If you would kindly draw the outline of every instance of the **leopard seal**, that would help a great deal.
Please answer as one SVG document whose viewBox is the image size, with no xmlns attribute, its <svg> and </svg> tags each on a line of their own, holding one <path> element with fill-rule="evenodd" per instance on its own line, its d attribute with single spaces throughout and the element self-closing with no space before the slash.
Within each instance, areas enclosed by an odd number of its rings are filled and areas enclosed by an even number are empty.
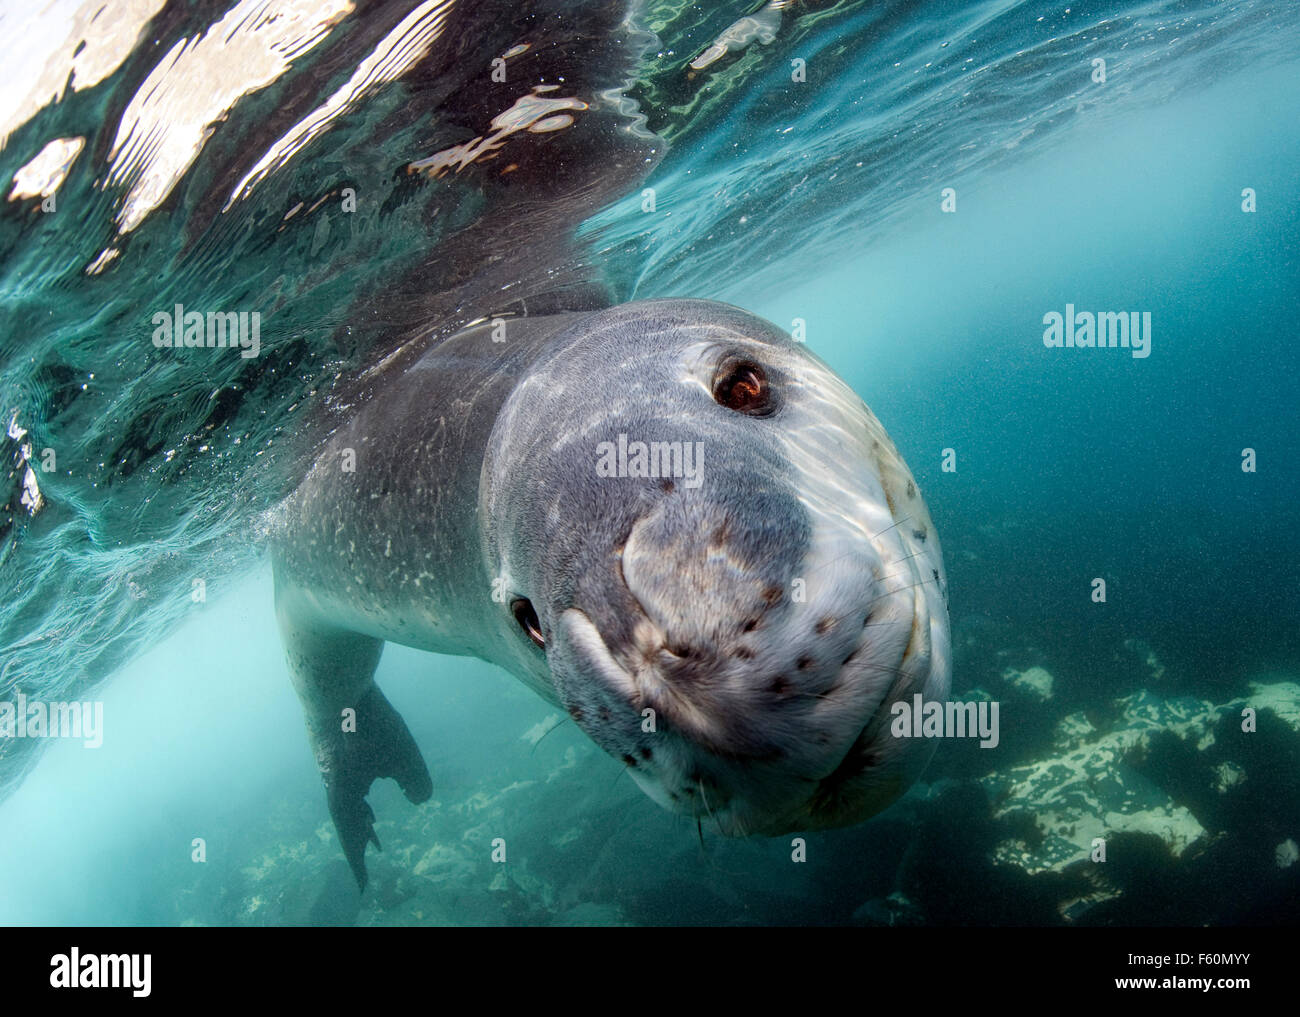
<svg viewBox="0 0 1300 1017">
<path fill-rule="evenodd" d="M 704 300 L 651 300 L 583 312 L 524 316 L 466 327 L 388 378 L 330 438 L 280 512 L 273 552 L 276 610 L 291 672 L 344 852 L 361 887 L 375 818 L 365 798 L 373 780 L 393 777 L 414 803 L 428 799 L 433 784 L 415 741 L 372 677 L 385 642 L 484 659 L 509 671 L 562 709 L 660 805 L 710 822 L 726 835 L 773 834 L 854 824 L 886 807 L 916 779 L 934 749 L 931 740 L 892 738 L 888 721 L 893 702 L 947 696 L 951 661 L 946 585 L 938 535 L 910 472 L 874 414 L 822 361 L 775 326 L 735 307 Z M 600 469 L 614 445 L 634 450 L 625 470 Z M 695 451 L 693 485 L 675 455 Z M 637 444 L 662 454 L 652 465 L 636 459 Z"/>
<path fill-rule="evenodd" d="M 359 884 L 374 820 L 365 798 L 374 779 L 394 777 L 414 801 L 428 798 L 433 782 L 405 725 L 373 682 L 384 642 L 481 657 L 509 670 L 563 708 L 659 802 L 737 835 L 852 823 L 889 803 L 924 766 L 927 741 L 890 741 L 882 724 L 891 700 L 947 690 L 949 646 L 940 545 L 914 483 L 878 421 L 825 365 L 773 326 L 730 306 L 695 300 L 638 301 L 654 205 L 634 201 L 672 143 L 688 154 L 711 117 L 640 107 L 705 76 L 663 53 L 638 4 L 617 0 L 514 0 L 507 6 L 427 0 L 283 3 L 184 3 L 136 13 L 116 43 L 98 47 L 89 13 L 43 71 L 28 118 L 74 77 L 79 86 L 12 138 L 30 168 L 52 142 L 66 163 L 44 174 L 83 227 L 70 253 L 87 287 L 68 307 L 106 307 L 137 346 L 96 363 L 95 390 L 120 392 L 111 427 L 86 431 L 94 483 L 68 498 L 30 469 L 10 470 L 11 497 L 50 530 L 82 533 L 82 503 L 106 545 L 138 552 L 156 592 L 178 585 L 184 596 L 165 598 L 128 575 L 131 609 L 95 564 L 51 570 L 41 540 L 15 542 L 25 519 L 0 520 L 14 604 L 73 603 L 54 627 L 42 611 L 18 610 L 0 683 L 73 698 L 189 609 L 192 575 L 233 566 L 228 525 L 269 537 L 282 639 L 345 855 Z M 153 343 L 155 313 L 178 306 L 262 322 L 255 357 Z M 0 744 L 0 794 L 23 775 L 36 747 L 28 738 Z M 21 390 L 42 393 L 68 369 L 37 349 Z M 51 434 L 82 435 L 85 406 L 61 395 Z M 8 209 L 21 237 L 45 243 L 32 205 Z M 14 416 L 7 429 L 22 464 L 40 447 Z M 88 45 L 101 82 L 82 82 Z M 685 10 L 679 38 L 694 37 L 695 13 Z"/>
</svg>

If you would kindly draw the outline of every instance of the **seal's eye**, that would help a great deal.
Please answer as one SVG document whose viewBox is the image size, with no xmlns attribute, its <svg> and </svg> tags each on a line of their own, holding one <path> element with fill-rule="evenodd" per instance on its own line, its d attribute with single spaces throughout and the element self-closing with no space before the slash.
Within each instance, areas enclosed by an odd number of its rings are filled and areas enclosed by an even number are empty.
<svg viewBox="0 0 1300 1017">
<path fill-rule="evenodd" d="M 532 641 L 540 648 L 545 648 L 545 639 L 541 631 L 539 618 L 531 602 L 525 598 L 515 598 L 510 605 L 515 620 Z"/>
<path fill-rule="evenodd" d="M 766 373 L 761 366 L 753 362 L 732 357 L 725 360 L 719 367 L 713 386 L 713 397 L 718 404 L 734 411 L 756 416 L 766 415 L 772 411 L 771 393 Z"/>
</svg>

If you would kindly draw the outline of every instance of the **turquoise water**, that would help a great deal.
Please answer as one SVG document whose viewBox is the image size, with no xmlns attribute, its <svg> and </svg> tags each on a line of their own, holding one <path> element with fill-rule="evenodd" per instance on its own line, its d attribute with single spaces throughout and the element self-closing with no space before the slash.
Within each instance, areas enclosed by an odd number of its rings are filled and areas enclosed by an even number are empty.
<svg viewBox="0 0 1300 1017">
<path fill-rule="evenodd" d="M 943 743 L 921 784 L 886 814 L 851 830 L 808 835 L 808 862 L 792 863 L 789 838 L 727 841 L 661 811 L 576 729 L 511 678 L 481 663 L 388 647 L 377 680 L 410 725 L 434 775 L 434 800 L 414 808 L 386 781 L 371 792 L 385 853 L 371 855 L 372 888 L 358 901 L 337 848 L 275 631 L 259 516 L 293 482 L 305 412 L 334 413 L 332 382 L 429 311 L 385 288 L 452 235 L 399 167 L 464 137 L 427 128 L 433 83 L 409 111 L 383 90 L 243 206 L 216 208 L 276 104 L 317 103 L 356 65 L 302 59 L 303 83 L 245 98 L 165 203 L 124 240 L 116 266 L 90 277 L 84 267 L 115 243 L 122 185 L 102 186 L 115 118 L 152 62 L 143 54 L 99 87 L 69 95 L 10 134 L 0 159 L 4 181 L 51 139 L 85 132 L 89 140 L 48 214 L 17 200 L 0 211 L 2 386 L 10 486 L 3 537 L 0 683 L 8 695 L 103 699 L 105 744 L 0 745 L 0 867 L 13 874 L 0 905 L 3 923 L 407 923 L 700 922 L 1221 924 L 1293 921 L 1300 885 L 1286 845 L 1300 841 L 1300 627 L 1294 592 L 1299 555 L 1295 329 L 1298 286 L 1300 14 L 1292 5 L 977 5 L 922 9 L 830 3 L 786 11 L 776 39 L 714 66 L 708 88 L 681 68 L 748 8 L 701 13 L 655 4 L 639 20 L 658 34 L 624 89 L 637 100 L 657 166 L 596 201 L 550 208 L 585 236 L 618 297 L 699 296 L 733 301 L 788 328 L 801 319 L 809 342 L 872 406 L 911 465 L 943 538 L 952 603 L 955 697 L 1003 699 L 1004 739 L 994 752 Z M 148 343 L 148 312 L 174 304 L 270 307 L 262 357 L 204 363 L 162 358 Z M 1045 348 L 1043 316 L 1067 308 L 1151 312 L 1151 351 Z M 350 183 L 380 192 L 354 215 L 285 211 Z M 457 214 L 470 223 L 502 195 L 452 177 Z M 34 474 L 44 502 L 35 513 L 20 502 L 27 466 L 49 446 L 59 468 Z M 1104 829 L 1111 857 L 1098 867 L 1065 829 Z M 156 31 L 177 36 L 214 18 L 192 10 Z M 1035 667 L 1053 676 L 1050 699 L 1015 678 Z M 1259 706 L 1258 731 L 1242 738 L 1237 718 L 1244 702 Z M 628 81 L 623 67 L 599 65 L 587 81 Z M 571 5 L 573 22 L 603 23 L 596 6 Z M 1032 785 L 1033 767 L 1064 772 L 1057 784 Z M 1072 797 L 1068 774 L 1083 773 L 1092 796 Z M 495 836 L 511 845 L 504 866 L 489 858 Z M 794 57 L 807 61 L 807 81 L 789 81 Z M 1093 57 L 1107 59 L 1106 83 L 1092 81 Z M 193 577 L 205 578 L 207 601 L 190 599 Z M 642 187 L 655 188 L 655 212 L 642 212 Z"/>
</svg>

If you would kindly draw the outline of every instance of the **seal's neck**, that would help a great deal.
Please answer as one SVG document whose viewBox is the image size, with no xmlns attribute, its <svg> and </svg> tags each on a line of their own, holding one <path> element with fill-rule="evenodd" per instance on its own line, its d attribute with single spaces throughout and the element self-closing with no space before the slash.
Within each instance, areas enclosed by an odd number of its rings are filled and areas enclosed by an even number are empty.
<svg viewBox="0 0 1300 1017">
<path fill-rule="evenodd" d="M 308 611 L 325 621 L 386 640 L 435 652 L 477 656 L 506 668 L 532 684 L 544 684 L 545 664 L 516 633 L 506 590 L 495 589 L 493 567 L 484 554 L 479 506 L 483 458 L 501 407 L 538 358 L 545 356 L 549 340 L 581 315 L 506 318 L 479 323 L 439 343 L 397 377 L 385 378 L 358 413 L 332 435 L 291 501 L 282 561 Z"/>
</svg>

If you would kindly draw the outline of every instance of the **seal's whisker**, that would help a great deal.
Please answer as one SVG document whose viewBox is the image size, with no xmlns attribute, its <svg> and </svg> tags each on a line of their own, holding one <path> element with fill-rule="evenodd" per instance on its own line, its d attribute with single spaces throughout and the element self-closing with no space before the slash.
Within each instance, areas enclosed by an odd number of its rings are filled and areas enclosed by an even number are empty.
<svg viewBox="0 0 1300 1017">
<path fill-rule="evenodd" d="M 856 665 L 861 669 L 873 671 L 879 673 L 886 673 L 899 678 L 905 678 L 910 677 L 910 673 L 902 668 L 884 664 L 869 662 Z M 804 698 L 813 698 L 829 702 L 834 696 L 834 689 L 821 692 L 800 691 L 786 694 L 783 698 L 789 699 Z"/>
<path fill-rule="evenodd" d="M 909 589 L 913 589 L 922 586 L 927 582 L 932 580 L 922 579 L 920 581 L 885 592 L 868 602 L 866 606 L 868 607 L 881 599 Z M 885 578 L 895 578 L 891 576 Z"/>
<path fill-rule="evenodd" d="M 812 571 L 817 571 L 833 565 L 842 560 L 850 555 L 859 552 L 853 551 L 849 551 L 834 558 L 822 563 Z M 908 520 L 912 517 L 908 516 L 897 521 L 893 524 L 872 535 L 870 539 L 874 540 L 877 537 L 900 525 Z"/>
<path fill-rule="evenodd" d="M 887 673 L 897 677 L 905 678 L 911 676 L 909 672 L 901 668 L 888 665 L 873 663 L 868 663 L 863 667 L 880 672 Z"/>
<path fill-rule="evenodd" d="M 904 562 L 927 554 L 926 550 L 922 549 L 903 556 L 895 560 L 898 562 Z M 890 576 L 883 577 L 882 581 L 902 575 L 902 573 L 895 573 Z"/>
<path fill-rule="evenodd" d="M 697 780 L 697 785 L 699 789 L 702 800 L 711 819 L 717 824 L 717 819 L 714 815 L 708 801 L 702 778 Z"/>
<path fill-rule="evenodd" d="M 541 735 L 533 745 L 530 754 L 534 753 L 542 740 L 559 727 L 567 722 L 571 722 L 572 718 L 567 716 L 561 718 Z"/>
<path fill-rule="evenodd" d="M 877 533 L 873 534 L 871 539 L 873 539 L 911 519 L 910 515 L 898 520 L 890 526 L 883 529 Z"/>
</svg>

